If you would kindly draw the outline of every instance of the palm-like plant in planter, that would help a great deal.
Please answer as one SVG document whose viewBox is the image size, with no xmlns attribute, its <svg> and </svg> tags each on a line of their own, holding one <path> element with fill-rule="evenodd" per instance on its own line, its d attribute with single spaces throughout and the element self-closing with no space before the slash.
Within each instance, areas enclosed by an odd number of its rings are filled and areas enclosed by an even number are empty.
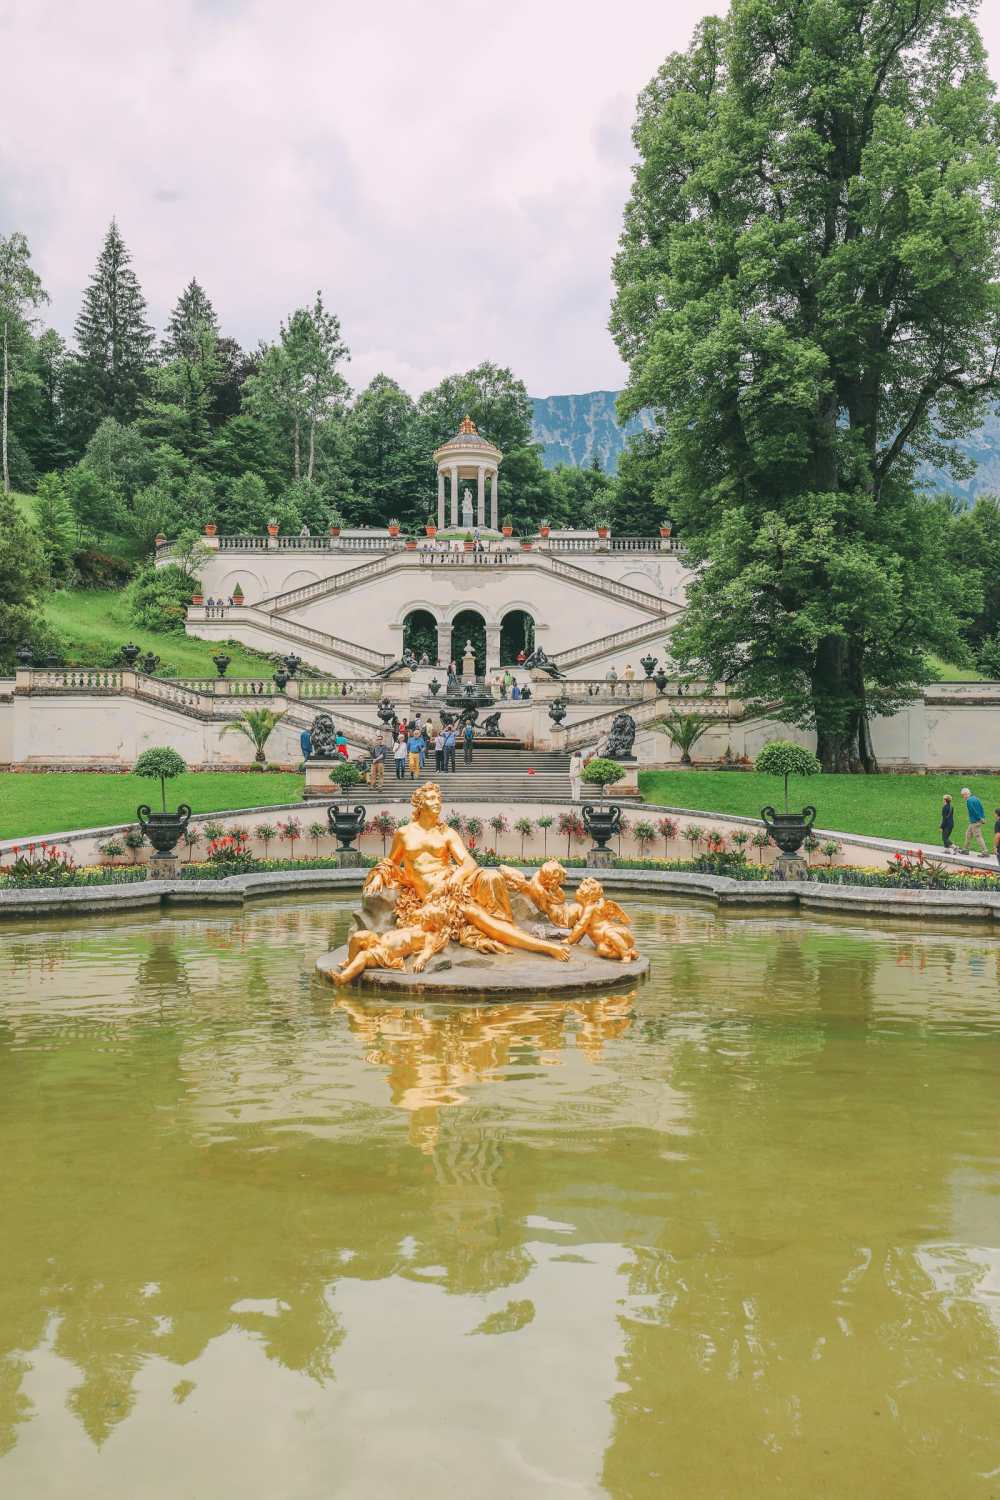
<svg viewBox="0 0 1000 1500">
<path fill-rule="evenodd" d="M 169 855 L 185 831 L 191 815 L 191 806 L 181 803 L 175 813 L 168 813 L 166 809 L 165 782 L 185 773 L 188 767 L 182 757 L 170 747 L 153 747 L 140 754 L 133 768 L 134 774 L 147 779 L 160 780 L 162 812 L 153 813 L 148 805 L 142 803 L 136 811 L 142 832 L 159 855 Z"/>
<path fill-rule="evenodd" d="M 821 766 L 816 756 L 802 746 L 789 741 L 775 740 L 764 745 L 756 758 L 755 769 L 764 774 L 781 776 L 784 782 L 784 811 L 779 813 L 770 805 L 761 809 L 761 817 L 771 839 L 786 856 L 794 855 L 810 833 L 816 816 L 816 808 L 810 805 L 795 814 L 788 811 L 788 781 L 790 776 L 810 777 L 820 772 Z"/>
<path fill-rule="evenodd" d="M 684 714 L 676 712 L 661 719 L 660 724 L 673 745 L 681 751 L 681 765 L 692 765 L 691 752 L 698 740 L 704 735 L 714 722 L 711 716 L 695 712 Z"/>
<path fill-rule="evenodd" d="M 226 724 L 221 733 L 234 732 L 242 734 L 255 746 L 255 763 L 262 766 L 267 762 L 264 751 L 268 740 L 284 715 L 267 708 L 246 709 L 236 718 Z"/>
</svg>

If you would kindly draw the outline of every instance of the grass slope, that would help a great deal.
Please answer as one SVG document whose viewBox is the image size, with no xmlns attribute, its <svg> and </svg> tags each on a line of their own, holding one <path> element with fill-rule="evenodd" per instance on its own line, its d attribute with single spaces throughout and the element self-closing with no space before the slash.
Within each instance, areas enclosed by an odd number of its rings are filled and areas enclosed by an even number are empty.
<svg viewBox="0 0 1000 1500">
<path fill-rule="evenodd" d="M 45 617 L 65 642 L 67 661 L 74 665 L 106 665 L 120 646 L 131 640 L 144 651 L 152 650 L 162 658 L 161 675 L 164 667 L 174 675 L 184 677 L 215 677 L 216 671 L 211 658 L 220 649 L 217 643 L 177 634 L 156 632 L 139 628 L 131 623 L 121 594 L 117 591 L 72 589 L 50 593 L 45 600 Z M 239 646 L 228 646 L 224 649 L 232 658 L 228 676 L 243 678 L 269 676 L 270 664 Z"/>
<path fill-rule="evenodd" d="M 939 842 L 939 810 L 944 792 L 951 793 L 956 803 L 956 831 L 961 841 L 967 822 L 959 794 L 962 785 L 971 784 L 987 811 L 986 839 L 990 845 L 994 806 L 1000 805 L 1000 776 L 979 776 L 965 780 L 956 776 L 909 776 L 888 774 L 879 776 L 821 775 L 811 778 L 789 778 L 789 807 L 796 808 L 811 804 L 817 807 L 817 826 L 827 829 L 916 842 Z M 640 787 L 645 801 L 695 810 L 758 817 L 762 806 L 770 804 L 782 810 L 783 784 L 779 779 L 752 772 L 662 771 L 640 773 Z"/>
<path fill-rule="evenodd" d="M 133 821 L 137 805 L 147 802 L 155 811 L 159 806 L 159 783 L 130 775 L 87 773 L 0 773 L 0 838 L 22 838 Z M 170 810 L 185 801 L 198 813 L 301 801 L 304 788 L 301 773 L 261 773 L 205 772 L 180 776 L 167 785 L 167 803 Z"/>
</svg>

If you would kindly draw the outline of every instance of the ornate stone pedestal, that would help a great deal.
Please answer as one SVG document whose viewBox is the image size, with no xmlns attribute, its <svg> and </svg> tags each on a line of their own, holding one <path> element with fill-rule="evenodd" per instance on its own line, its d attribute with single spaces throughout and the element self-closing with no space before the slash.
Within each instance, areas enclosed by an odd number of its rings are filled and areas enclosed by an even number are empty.
<svg viewBox="0 0 1000 1500">
<path fill-rule="evenodd" d="M 808 878 L 808 861 L 799 855 L 780 854 L 772 867 L 769 878 L 778 881 L 793 881 L 804 880 Z"/>
<path fill-rule="evenodd" d="M 178 862 L 176 853 L 156 853 L 149 859 L 149 879 L 154 880 L 165 880 L 177 878 Z"/>
<path fill-rule="evenodd" d="M 595 846 L 588 851 L 587 858 L 588 867 L 599 869 L 609 869 L 615 867 L 615 857 L 612 849 Z"/>
<path fill-rule="evenodd" d="M 342 762 L 342 756 L 331 758 L 310 758 L 305 764 L 305 775 L 304 798 L 330 801 L 344 795 L 336 785 L 330 781 L 329 774 L 334 766 Z"/>
<path fill-rule="evenodd" d="M 336 854 L 338 868 L 355 868 L 362 867 L 365 863 L 363 855 L 355 849 L 337 849 Z"/>
</svg>

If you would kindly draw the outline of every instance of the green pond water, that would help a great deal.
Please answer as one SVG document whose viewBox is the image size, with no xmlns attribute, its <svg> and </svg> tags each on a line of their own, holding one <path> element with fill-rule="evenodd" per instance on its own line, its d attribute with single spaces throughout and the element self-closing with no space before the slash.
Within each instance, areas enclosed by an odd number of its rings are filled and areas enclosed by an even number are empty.
<svg viewBox="0 0 1000 1500">
<path fill-rule="evenodd" d="M 216 915 L 0 930 L 0 1495 L 6 1500 L 288 1500 L 492 1497 L 1000 1496 L 1000 942 L 982 934 L 720 917 L 698 906 L 630 904 L 654 977 L 634 994 L 477 1007 L 396 1004 L 336 993 L 312 974 L 315 955 L 343 940 L 351 903 L 312 899 Z"/>
</svg>

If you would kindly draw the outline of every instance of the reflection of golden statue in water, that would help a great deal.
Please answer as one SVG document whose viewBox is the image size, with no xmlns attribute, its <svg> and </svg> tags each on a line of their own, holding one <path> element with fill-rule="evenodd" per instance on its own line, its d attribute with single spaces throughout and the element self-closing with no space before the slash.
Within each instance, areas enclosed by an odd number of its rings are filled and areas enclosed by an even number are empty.
<svg viewBox="0 0 1000 1500">
<path fill-rule="evenodd" d="M 456 830 L 443 822 L 440 786 L 427 782 L 412 793 L 412 820 L 397 829 L 388 855 L 377 863 L 365 882 L 362 909 L 355 916 L 356 929 L 345 948 L 319 958 L 317 966 L 340 986 L 362 979 L 371 970 L 367 983 L 392 988 L 404 974 L 425 976 L 416 989 L 459 992 L 604 987 L 608 981 L 594 957 L 635 964 L 627 978 L 644 973 L 649 966 L 635 950 L 628 917 L 594 881 L 584 881 L 574 901 L 564 892 L 565 870 L 551 859 L 529 877 L 512 867 L 481 868 Z M 585 934 L 590 937 L 594 952 L 569 952 Z M 535 956 L 565 964 L 560 977 Z M 444 952 L 453 943 L 472 952 L 464 957 Z"/>
<path fill-rule="evenodd" d="M 575 1023 L 575 1044 L 590 1062 L 597 1063 L 607 1042 L 623 1035 L 633 1023 L 635 991 L 589 999 L 497 1002 L 484 1007 L 463 1007 L 438 1014 L 341 994 L 334 1006 L 346 1014 L 352 1031 L 364 1041 L 366 1062 L 385 1070 L 392 1103 L 409 1114 L 411 1142 L 422 1150 L 433 1151 L 438 1139 L 440 1109 L 467 1103 L 466 1087 L 501 1075 L 518 1048 L 534 1047 L 550 1065 L 574 1039 L 569 1027 Z"/>
</svg>

